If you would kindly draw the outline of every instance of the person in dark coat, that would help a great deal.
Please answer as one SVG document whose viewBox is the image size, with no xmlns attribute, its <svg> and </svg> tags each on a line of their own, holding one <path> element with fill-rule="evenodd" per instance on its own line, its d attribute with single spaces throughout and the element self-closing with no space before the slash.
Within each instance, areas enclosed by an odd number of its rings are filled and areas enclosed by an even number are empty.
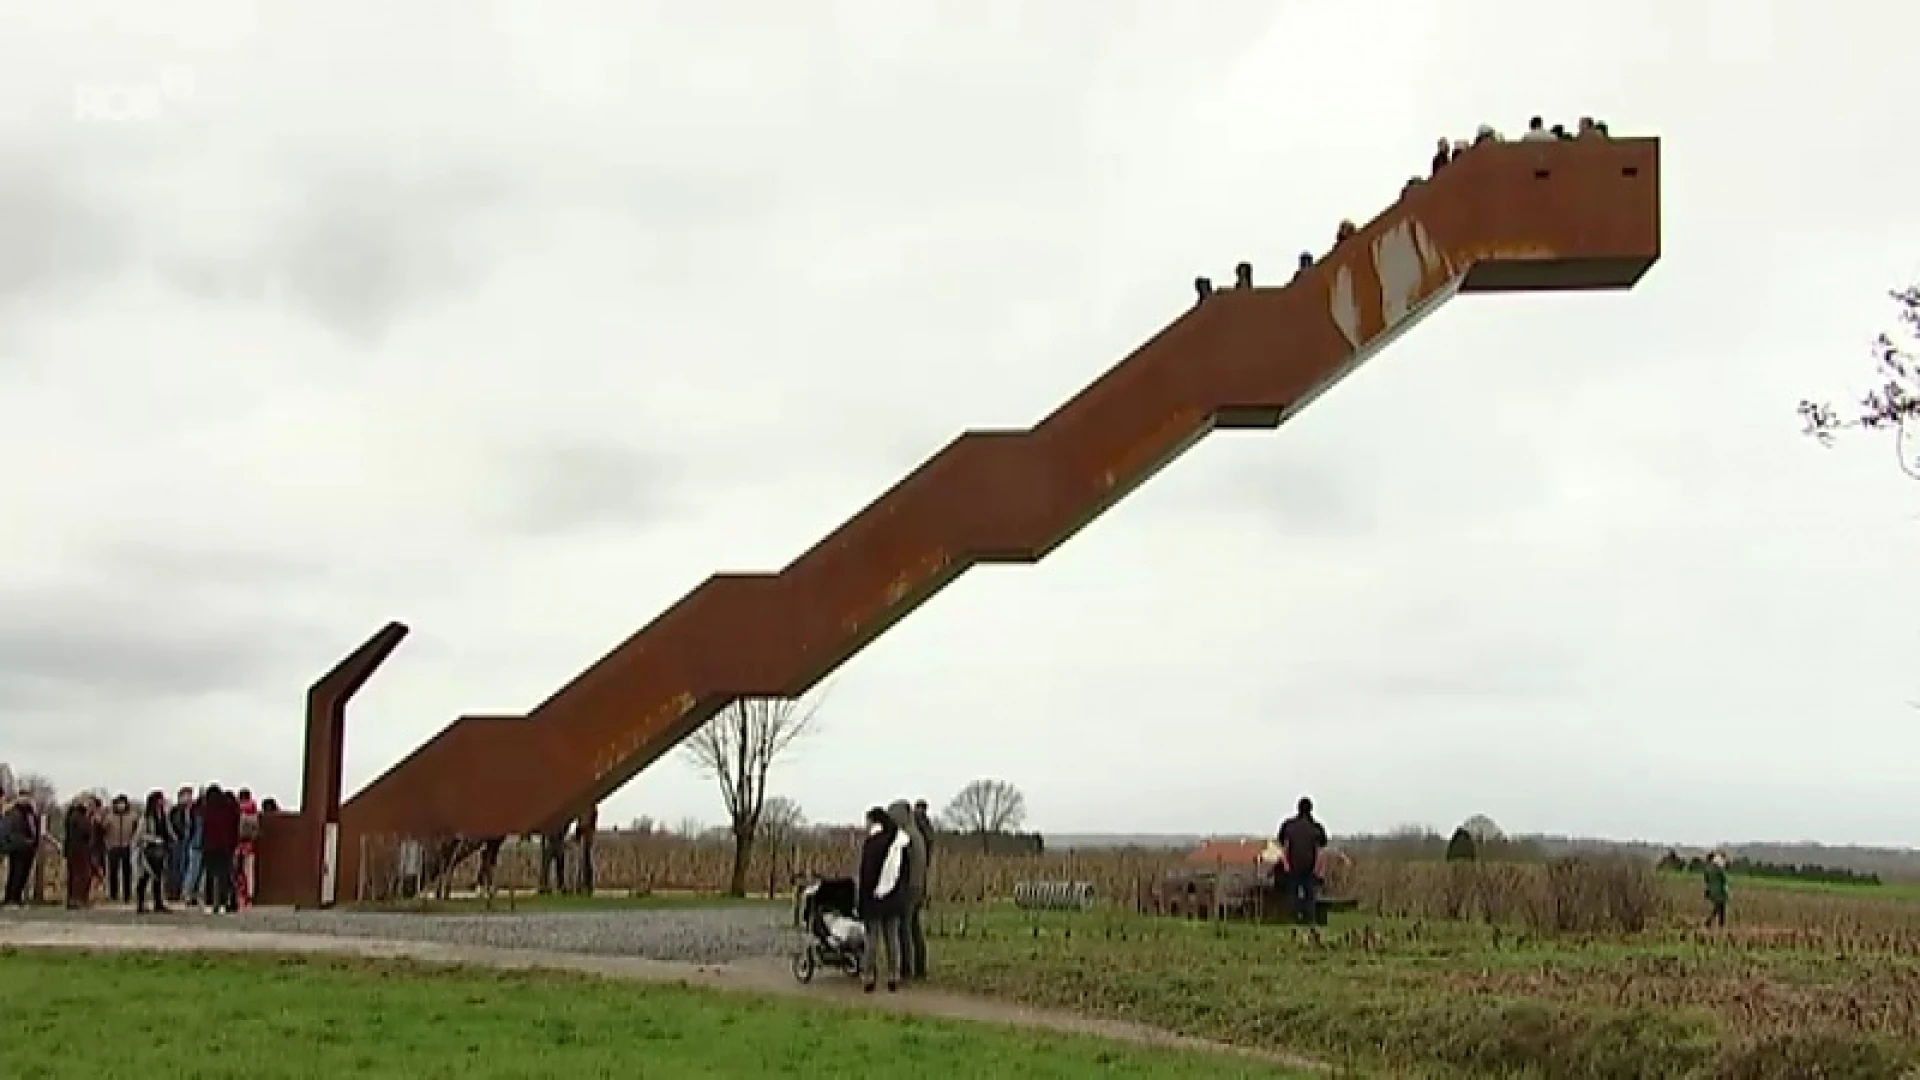
<svg viewBox="0 0 1920 1080">
<path fill-rule="evenodd" d="M 107 853 L 106 805 L 100 798 L 89 795 L 87 799 L 90 817 L 91 836 L 90 840 L 91 854 L 90 860 L 92 875 L 88 888 L 89 902 L 94 885 L 103 883 L 106 875 Z"/>
<path fill-rule="evenodd" d="M 1325 828 L 1313 817 L 1312 799 L 1303 797 L 1298 802 L 1296 815 L 1286 820 L 1280 827 L 1277 838 L 1282 860 L 1281 867 L 1285 877 L 1285 885 L 1292 900 L 1296 922 L 1309 925 L 1318 922 L 1319 862 L 1321 853 L 1329 844 Z"/>
<path fill-rule="evenodd" d="M 935 827 L 929 815 L 927 800 L 919 799 L 913 805 L 913 816 L 925 845 L 923 855 L 930 868 L 934 853 L 935 835 Z M 931 886 L 930 871 L 926 885 Z"/>
<path fill-rule="evenodd" d="M 201 837 L 199 811 L 193 788 L 184 786 L 178 789 L 175 803 L 169 810 L 169 827 L 175 838 L 175 845 L 170 854 L 169 863 L 168 898 L 176 902 L 190 904 L 198 887 Z"/>
<path fill-rule="evenodd" d="M 66 907 L 71 910 L 89 905 L 95 874 L 95 843 L 98 833 L 93 808 L 86 796 L 76 798 L 70 803 L 63 820 L 62 846 L 64 851 L 66 875 Z"/>
<path fill-rule="evenodd" d="M 42 839 L 42 824 L 30 791 L 23 790 L 0 806 L 0 856 L 4 857 L 6 868 L 4 893 L 0 893 L 0 906 L 25 906 L 27 890 Z"/>
<path fill-rule="evenodd" d="M 237 798 L 216 784 L 210 784 L 201 798 L 202 830 L 202 861 L 206 904 L 215 913 L 237 911 L 237 897 L 234 880 L 236 851 L 240 841 L 240 809 Z"/>
<path fill-rule="evenodd" d="M 563 822 L 540 835 L 540 864 L 538 892 L 543 895 L 553 891 L 566 894 L 570 886 L 566 876 L 566 846 L 568 823 Z"/>
<path fill-rule="evenodd" d="M 575 836 L 578 845 L 579 855 L 577 872 L 578 890 L 583 896 L 592 897 L 596 890 L 594 849 L 598 826 L 598 808 L 593 806 L 575 822 Z"/>
<path fill-rule="evenodd" d="M 138 862 L 135 889 L 136 911 L 145 914 L 148 910 L 163 914 L 169 912 L 165 897 L 169 852 L 177 843 L 163 793 L 157 790 L 149 793 L 133 834 L 133 849 Z M 148 904 L 149 892 L 152 900 L 151 910 Z"/>
<path fill-rule="evenodd" d="M 859 870 L 858 915 L 865 925 L 868 948 L 864 974 L 864 990 L 873 993 L 879 972 L 884 965 L 889 992 L 897 990 L 903 956 L 901 934 L 908 896 L 908 836 L 894 824 L 884 808 L 875 806 L 866 811 L 867 836 L 862 846 Z"/>
<path fill-rule="evenodd" d="M 476 875 L 476 889 L 490 902 L 495 893 L 498 864 L 505 840 L 505 836 L 494 836 L 483 839 L 480 846 L 478 871 Z"/>
<path fill-rule="evenodd" d="M 893 823 L 908 839 L 907 856 L 906 907 L 903 913 L 901 936 L 902 953 L 901 976 L 903 980 L 924 979 L 927 949 L 922 919 L 926 898 L 927 867 L 926 844 L 910 805 L 903 799 L 889 805 L 886 809 Z"/>
</svg>

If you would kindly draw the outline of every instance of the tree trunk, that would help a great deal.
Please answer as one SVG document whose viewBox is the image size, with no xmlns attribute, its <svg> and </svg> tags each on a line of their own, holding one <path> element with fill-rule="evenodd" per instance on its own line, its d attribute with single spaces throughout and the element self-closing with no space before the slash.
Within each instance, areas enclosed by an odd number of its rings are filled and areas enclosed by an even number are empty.
<svg viewBox="0 0 1920 1080">
<path fill-rule="evenodd" d="M 732 897 L 745 897 L 745 892 L 753 839 L 751 832 L 736 832 L 734 838 L 734 857 L 729 882 L 728 895 Z"/>
</svg>

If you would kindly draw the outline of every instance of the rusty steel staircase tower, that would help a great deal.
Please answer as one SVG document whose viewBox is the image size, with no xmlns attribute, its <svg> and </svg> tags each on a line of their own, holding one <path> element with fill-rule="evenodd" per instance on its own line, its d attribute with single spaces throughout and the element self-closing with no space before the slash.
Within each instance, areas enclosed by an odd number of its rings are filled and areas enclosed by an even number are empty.
<svg viewBox="0 0 1920 1080">
<path fill-rule="evenodd" d="M 965 432 L 779 573 L 717 573 L 524 716 L 461 717 L 346 803 L 338 801 L 344 702 L 406 631 L 390 626 L 316 686 L 309 702 L 307 783 L 297 822 L 288 814 L 286 870 L 262 876 L 283 901 L 324 904 L 323 873 L 351 900 L 361 837 L 518 834 L 565 820 L 606 797 L 737 697 L 798 696 L 971 566 L 982 562 L 1031 563 L 1042 558 L 1213 429 L 1274 429 L 1454 293 L 1629 288 L 1659 259 L 1661 239 L 1658 139 L 1491 143 L 1474 147 L 1404 196 L 1289 285 L 1221 291 L 1187 311 L 1032 429 Z"/>
</svg>

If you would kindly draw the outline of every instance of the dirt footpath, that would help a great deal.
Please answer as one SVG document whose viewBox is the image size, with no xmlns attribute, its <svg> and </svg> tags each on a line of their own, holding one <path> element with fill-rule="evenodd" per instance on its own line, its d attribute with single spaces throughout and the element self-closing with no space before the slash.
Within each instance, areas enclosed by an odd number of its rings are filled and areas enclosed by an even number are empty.
<svg viewBox="0 0 1920 1080">
<path fill-rule="evenodd" d="M 1011 1004 L 926 988 L 870 995 L 861 992 L 856 981 L 834 972 L 822 972 L 811 985 L 800 985 L 779 960 L 707 965 L 624 957 L 453 944 L 225 929 L 208 922 L 127 925 L 76 920 L 0 922 L 0 948 L 23 948 L 311 954 L 408 961 L 438 965 L 574 972 L 607 978 L 799 998 L 879 1011 L 1015 1027 L 1027 1030 L 1103 1038 L 1141 1046 L 1209 1051 L 1261 1062 L 1294 1071 L 1331 1072 L 1325 1064 L 1300 1057 L 1248 1049 L 1182 1036 L 1145 1026 Z"/>
</svg>

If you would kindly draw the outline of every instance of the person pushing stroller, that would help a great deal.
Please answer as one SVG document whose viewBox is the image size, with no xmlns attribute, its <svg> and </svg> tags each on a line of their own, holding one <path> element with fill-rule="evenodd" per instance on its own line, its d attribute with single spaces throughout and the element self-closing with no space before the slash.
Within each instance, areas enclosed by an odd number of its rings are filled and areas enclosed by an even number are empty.
<svg viewBox="0 0 1920 1080">
<path fill-rule="evenodd" d="M 867 836 L 862 846 L 858 882 L 858 912 L 866 930 L 867 947 L 863 989 L 871 994 L 876 988 L 877 979 L 883 964 L 888 991 L 897 991 L 904 953 L 902 937 L 910 894 L 909 835 L 878 805 L 866 812 Z"/>
</svg>

